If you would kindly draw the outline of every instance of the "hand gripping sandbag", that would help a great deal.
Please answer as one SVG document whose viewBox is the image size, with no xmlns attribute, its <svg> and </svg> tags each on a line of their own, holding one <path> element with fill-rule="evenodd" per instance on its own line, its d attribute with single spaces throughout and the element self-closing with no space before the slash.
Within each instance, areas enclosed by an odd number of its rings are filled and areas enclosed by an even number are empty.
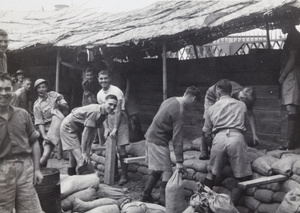
<svg viewBox="0 0 300 213">
<path fill-rule="evenodd" d="M 60 139 L 60 127 L 62 122 L 65 117 L 58 109 L 53 109 L 51 110 L 52 118 L 48 133 L 47 132 L 47 136 L 51 142 L 55 145 L 57 145 L 59 143 Z"/>
<path fill-rule="evenodd" d="M 166 213 L 181 213 L 186 209 L 184 208 L 188 207 L 183 205 L 185 199 L 184 198 L 184 189 L 182 181 L 182 174 L 177 170 L 175 170 L 173 174 L 169 180 L 166 186 L 166 199 L 165 197 L 166 203 Z"/>
<path fill-rule="evenodd" d="M 208 199 L 210 209 L 215 213 L 239 213 L 237 210 L 234 206 L 229 196 L 225 194 L 218 194 L 212 191 L 208 193 L 212 193 L 211 195 Z"/>
</svg>

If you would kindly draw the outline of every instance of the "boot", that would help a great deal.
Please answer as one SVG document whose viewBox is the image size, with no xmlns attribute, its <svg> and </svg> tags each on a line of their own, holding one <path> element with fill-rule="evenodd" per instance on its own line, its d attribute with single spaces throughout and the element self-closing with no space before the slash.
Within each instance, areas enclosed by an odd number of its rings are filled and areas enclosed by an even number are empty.
<svg viewBox="0 0 300 213">
<path fill-rule="evenodd" d="M 207 138 L 206 137 L 202 137 L 202 141 L 200 147 L 201 149 L 201 153 L 199 157 L 200 160 L 205 160 L 209 159 L 209 157 L 208 146 L 206 142 Z"/>
<path fill-rule="evenodd" d="M 74 167 L 68 167 L 67 169 L 67 173 L 69 176 L 76 175 L 76 168 Z"/>
<path fill-rule="evenodd" d="M 128 155 L 122 155 L 124 156 L 120 156 L 121 170 L 122 170 L 121 177 L 119 181 L 119 185 L 121 186 L 127 183 L 128 181 L 128 164 L 124 163 L 123 159 L 128 157 Z"/>
<path fill-rule="evenodd" d="M 159 204 L 163 206 L 165 206 L 165 194 L 167 193 L 165 193 L 167 182 L 168 181 L 162 181 L 160 185 L 160 195 Z"/>
<path fill-rule="evenodd" d="M 297 114 L 291 114 L 289 115 L 288 116 L 288 125 L 287 136 L 287 140 L 286 144 L 282 145 L 277 149 L 281 150 L 291 150 L 296 148 L 296 138 L 298 133 L 297 132 Z"/>
<path fill-rule="evenodd" d="M 147 202 L 152 203 L 154 202 L 153 198 L 151 194 L 153 189 L 159 180 L 161 176 L 161 173 L 154 171 L 152 171 L 150 175 L 147 183 L 145 188 L 143 192 L 143 196 L 141 200 L 139 201 L 143 202 Z"/>
</svg>

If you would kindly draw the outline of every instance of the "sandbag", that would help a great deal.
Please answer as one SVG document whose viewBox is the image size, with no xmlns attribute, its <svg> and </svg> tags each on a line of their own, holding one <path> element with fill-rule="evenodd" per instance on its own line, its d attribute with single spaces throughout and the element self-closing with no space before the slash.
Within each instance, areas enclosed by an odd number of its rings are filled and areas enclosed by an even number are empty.
<svg viewBox="0 0 300 213">
<path fill-rule="evenodd" d="M 295 181 L 300 184 L 300 175 L 295 174 L 291 176 L 290 179 Z"/>
<path fill-rule="evenodd" d="M 104 198 L 119 199 L 126 197 L 126 195 L 127 189 L 122 189 L 109 186 L 105 184 L 99 184 L 99 187 L 97 191 L 97 194 L 99 198 Z"/>
<path fill-rule="evenodd" d="M 255 197 L 249 196 L 244 196 L 244 197 L 243 201 L 244 205 L 245 206 L 252 211 L 255 212 L 260 204 L 262 203 L 254 198 Z"/>
<path fill-rule="evenodd" d="M 269 155 L 276 158 L 280 159 L 281 158 L 283 154 L 289 153 L 293 153 L 293 150 L 273 150 L 268 152 L 267 151 L 267 155 Z"/>
<path fill-rule="evenodd" d="M 252 164 L 252 170 L 262 175 L 268 176 L 272 175 L 272 170 L 271 165 L 277 161 L 279 160 L 269 155 L 265 155 L 265 156 L 260 157 L 255 160 Z"/>
<path fill-rule="evenodd" d="M 299 158 L 296 154 L 296 156 L 291 156 L 283 158 L 282 158 L 276 162 L 271 165 L 271 167 L 273 171 L 274 174 L 278 174 L 289 175 L 289 177 L 292 173 L 293 164 L 298 160 L 299 160 Z"/>
<path fill-rule="evenodd" d="M 184 154 L 183 152 L 184 160 L 195 159 L 199 159 L 199 154 L 200 156 L 199 151 L 194 151 L 188 150 L 190 151 L 185 151 Z"/>
<path fill-rule="evenodd" d="M 199 182 L 203 182 L 207 175 L 207 173 L 200 172 L 196 172 L 194 176 L 194 179 Z"/>
<path fill-rule="evenodd" d="M 257 189 L 254 194 L 254 198 L 259 201 L 265 203 L 271 203 L 271 202 L 273 199 L 274 192 L 270 190 L 266 189 Z"/>
<path fill-rule="evenodd" d="M 281 188 L 280 192 L 281 191 L 285 192 L 287 193 L 292 190 L 296 188 L 300 188 L 300 184 L 293 180 L 289 179 L 290 180 L 287 180 L 280 184 Z"/>
<path fill-rule="evenodd" d="M 47 136 L 51 142 L 52 143 L 55 145 L 58 145 L 56 144 L 60 143 L 60 127 L 62 122 L 65 117 L 58 109 L 53 109 L 51 110 L 52 118 L 51 123 L 49 129 L 47 133 Z"/>
<path fill-rule="evenodd" d="M 191 206 L 190 206 L 186 208 L 183 213 L 195 213 L 195 209 Z"/>
<path fill-rule="evenodd" d="M 197 183 L 196 181 L 184 179 L 182 182 L 183 187 L 186 189 L 190 190 L 191 191 L 195 191 L 193 190 L 197 189 Z"/>
<path fill-rule="evenodd" d="M 132 143 L 130 143 L 130 144 L 126 146 L 126 152 L 131 155 L 136 157 L 139 156 L 145 156 L 145 140 L 143 140 L 138 142 Z"/>
<path fill-rule="evenodd" d="M 200 137 L 195 139 L 192 141 L 192 149 L 195 150 L 199 151 L 202 149 L 200 149 L 202 141 L 202 138 Z"/>
<path fill-rule="evenodd" d="M 61 199 L 63 199 L 70 195 L 74 193 L 90 187 L 92 187 L 97 190 L 100 182 L 100 180 L 97 174 L 95 172 L 94 174 L 82 175 L 76 175 L 70 176 L 67 178 L 61 181 L 60 186 L 61 184 Z"/>
<path fill-rule="evenodd" d="M 277 203 L 272 204 L 268 204 L 262 203 L 258 208 L 256 212 L 259 213 L 272 213 L 276 212 L 278 208 L 281 205 Z"/>
<path fill-rule="evenodd" d="M 223 186 L 229 190 L 232 191 L 232 189 L 237 187 L 238 183 L 238 180 L 237 179 L 232 177 L 229 177 L 225 179 L 222 183 Z"/>
<path fill-rule="evenodd" d="M 185 167 L 186 168 L 191 168 L 198 172 L 202 172 L 207 173 L 207 167 L 209 163 L 209 160 L 205 160 L 193 159 L 188 159 L 190 160 L 185 160 L 183 163 L 183 164 Z"/>
<path fill-rule="evenodd" d="M 157 204 L 147 203 L 142 202 L 138 201 L 134 201 L 134 202 L 127 203 L 122 207 L 121 212 L 122 213 L 164 213 L 166 212 L 166 208 Z"/>
<path fill-rule="evenodd" d="M 255 192 L 257 189 L 257 187 L 252 187 L 245 189 L 244 192 L 245 195 L 253 196 Z"/>
<path fill-rule="evenodd" d="M 194 178 L 195 173 L 196 173 L 194 169 L 189 168 L 188 167 L 184 173 L 182 178 L 185 179 L 193 180 Z"/>
<path fill-rule="evenodd" d="M 93 161 L 94 161 L 100 164 L 105 165 L 105 157 L 97 155 L 96 153 L 92 153 L 91 157 L 90 157 L 92 162 Z"/>
<path fill-rule="evenodd" d="M 266 151 L 264 150 L 258 150 L 254 148 L 250 147 L 247 147 L 247 153 L 248 159 L 251 163 L 255 161 L 258 158 L 265 155 L 266 153 Z"/>
<path fill-rule="evenodd" d="M 117 205 L 119 204 L 117 200 L 112 199 L 108 198 L 102 198 L 86 202 L 81 200 L 80 199 L 75 197 L 75 199 L 73 201 L 73 211 L 81 212 L 85 212 L 100 206 L 104 206 L 108 205 L 117 204 Z"/>
<path fill-rule="evenodd" d="M 182 178 L 182 174 L 177 171 L 179 170 L 176 170 L 171 177 L 168 182 L 166 186 L 166 193 L 165 197 L 166 207 L 166 212 L 169 213 L 182 213 L 186 207 L 187 206 L 182 205 L 182 204 L 184 200 L 184 190 Z"/>
<path fill-rule="evenodd" d="M 81 191 L 76 192 L 70 195 L 61 201 L 61 203 L 62 209 L 65 211 L 74 209 L 73 208 L 73 201 L 75 197 L 83 201 L 91 201 L 96 199 L 97 198 L 97 194 L 95 189 L 91 187 L 87 189 L 85 189 Z"/>
<path fill-rule="evenodd" d="M 292 190 L 285 195 L 284 199 L 280 205 L 276 213 L 300 213 L 300 188 L 296 188 Z"/>
<path fill-rule="evenodd" d="M 97 207 L 91 210 L 84 212 L 87 213 L 120 213 L 120 209 L 119 209 L 118 205 L 114 204 L 113 205 L 109 205 Z"/>
<path fill-rule="evenodd" d="M 285 192 L 275 192 L 272 199 L 274 201 L 272 202 L 281 203 L 283 201 L 284 197 L 286 194 Z"/>
<path fill-rule="evenodd" d="M 211 210 L 215 213 L 239 213 L 235 207 L 234 206 L 229 196 L 225 194 L 220 194 L 214 193 L 214 196 L 208 198 L 209 206 Z"/>
<path fill-rule="evenodd" d="M 231 195 L 231 190 L 230 192 L 227 188 L 220 186 L 214 186 L 213 188 L 213 192 L 214 191 L 219 194 L 225 194 L 229 196 Z"/>
<path fill-rule="evenodd" d="M 293 170 L 293 174 L 300 175 L 300 160 L 297 160 L 293 165 L 292 172 Z"/>
</svg>

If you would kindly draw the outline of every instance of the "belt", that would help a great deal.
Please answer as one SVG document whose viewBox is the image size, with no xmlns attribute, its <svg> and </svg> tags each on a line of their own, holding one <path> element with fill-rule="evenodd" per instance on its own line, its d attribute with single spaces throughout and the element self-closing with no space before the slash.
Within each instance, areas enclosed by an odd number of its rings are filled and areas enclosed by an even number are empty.
<svg viewBox="0 0 300 213">
<path fill-rule="evenodd" d="M 242 131 L 238 129 L 232 128 L 226 128 L 228 129 L 224 128 L 226 129 L 221 129 L 216 131 L 215 134 L 223 132 L 226 133 L 235 132 L 242 133 Z"/>
</svg>

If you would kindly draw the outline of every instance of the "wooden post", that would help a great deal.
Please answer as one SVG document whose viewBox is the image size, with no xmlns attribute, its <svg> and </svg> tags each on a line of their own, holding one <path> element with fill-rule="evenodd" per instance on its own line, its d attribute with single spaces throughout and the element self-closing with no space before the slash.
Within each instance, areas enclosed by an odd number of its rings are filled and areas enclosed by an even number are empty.
<svg viewBox="0 0 300 213">
<path fill-rule="evenodd" d="M 166 100 L 167 98 L 167 67 L 166 52 L 166 41 L 163 41 L 162 49 L 163 49 L 162 57 L 163 61 L 163 100 Z"/>
<path fill-rule="evenodd" d="M 269 28 L 269 24 L 267 21 L 266 26 L 266 31 L 267 35 L 266 33 L 267 39 L 267 49 L 271 49 L 270 37 Z"/>
<path fill-rule="evenodd" d="M 60 50 L 58 47 L 57 51 L 56 64 L 56 72 L 55 87 L 55 91 L 58 92 L 59 92 L 59 84 L 60 68 Z M 57 151 L 59 161 L 61 158 L 62 160 L 62 145 L 60 139 L 57 146 Z"/>
<path fill-rule="evenodd" d="M 109 137 L 108 137 L 106 141 L 106 150 L 105 163 L 104 182 L 105 184 L 112 185 L 114 182 L 115 167 L 116 153 L 116 139 Z"/>
</svg>

